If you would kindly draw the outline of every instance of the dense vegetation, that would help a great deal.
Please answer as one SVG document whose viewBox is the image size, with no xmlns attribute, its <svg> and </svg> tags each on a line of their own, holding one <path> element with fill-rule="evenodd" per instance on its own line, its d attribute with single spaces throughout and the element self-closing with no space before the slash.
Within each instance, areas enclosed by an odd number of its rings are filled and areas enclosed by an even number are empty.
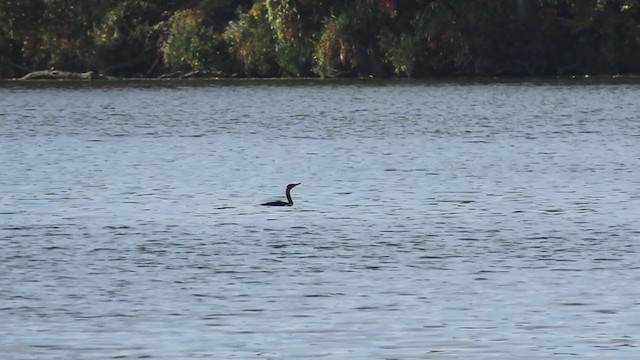
<svg viewBox="0 0 640 360">
<path fill-rule="evenodd" d="M 95 71 L 106 75 L 126 77 L 152 77 L 171 72 L 199 71 L 214 76 L 272 77 L 285 76 L 371 76 L 530 75 L 640 73 L 640 0 L 283 0 L 5 0 L 0 1 L 0 77 L 17 77 L 31 71 L 54 68 L 69 71 Z"/>
</svg>

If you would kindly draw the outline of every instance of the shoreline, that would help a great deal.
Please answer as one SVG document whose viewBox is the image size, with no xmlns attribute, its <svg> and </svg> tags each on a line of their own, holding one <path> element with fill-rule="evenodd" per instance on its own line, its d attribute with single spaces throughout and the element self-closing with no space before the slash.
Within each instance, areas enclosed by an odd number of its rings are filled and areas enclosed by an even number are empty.
<svg viewBox="0 0 640 360">
<path fill-rule="evenodd" d="M 0 78 L 0 84 L 33 84 L 44 83 L 53 84 L 57 83 L 62 84 L 68 83 L 101 84 L 136 83 L 183 83 L 187 84 L 210 83 L 311 83 L 326 84 L 349 83 L 443 83 L 459 82 L 478 83 L 514 83 L 525 82 L 578 81 L 582 82 L 591 81 L 600 83 L 613 81 L 622 83 L 629 82 L 640 82 L 640 74 L 601 74 L 599 75 L 568 75 L 556 76 L 552 75 L 536 76 L 484 76 L 480 75 L 464 76 L 412 77 L 413 78 L 399 77 L 355 77 L 333 78 L 307 77 L 209 77 L 179 78 L 146 78 L 142 77 L 120 78 L 100 78 L 80 79 L 76 78 L 40 79 Z"/>
</svg>

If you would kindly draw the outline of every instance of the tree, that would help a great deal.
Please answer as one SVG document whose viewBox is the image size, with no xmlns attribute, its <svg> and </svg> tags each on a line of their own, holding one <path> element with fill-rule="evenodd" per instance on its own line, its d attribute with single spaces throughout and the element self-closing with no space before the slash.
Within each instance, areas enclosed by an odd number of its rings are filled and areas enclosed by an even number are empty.
<svg viewBox="0 0 640 360">
<path fill-rule="evenodd" d="M 171 69 L 176 70 L 210 70 L 215 58 L 215 51 L 212 45 L 220 41 L 212 29 L 203 25 L 204 16 L 200 11 L 188 9 L 175 12 L 169 21 L 169 27 L 162 45 L 161 50 L 163 54 L 164 64 Z"/>
<path fill-rule="evenodd" d="M 96 70 L 110 75 L 131 76 L 154 76 L 169 70 L 206 70 L 219 74 L 239 74 L 243 76 L 376 76 L 535 75 L 575 73 L 627 73 L 640 71 L 640 0 L 321 0 L 84 0 L 0 0 L 0 77 L 15 77 L 33 70 L 52 69 L 75 71 Z"/>
<path fill-rule="evenodd" d="M 157 24 L 162 23 L 161 9 L 154 4 L 135 0 L 128 0 L 117 3 L 107 11 L 92 31 L 94 46 L 95 46 L 93 64 L 102 73 L 109 75 L 148 75 L 153 69 L 159 59 L 158 55 L 157 44 L 163 28 Z"/>
<path fill-rule="evenodd" d="M 230 21 L 223 35 L 224 39 L 229 45 L 229 51 L 242 65 L 242 71 L 245 76 L 272 76 L 276 75 L 276 54 L 274 36 L 268 21 L 265 1 L 257 1 L 248 12 L 240 13 L 238 20 Z"/>
<path fill-rule="evenodd" d="M 266 4 L 268 11 L 268 19 L 275 35 L 276 51 L 276 60 L 281 68 L 288 74 L 299 76 L 305 73 L 306 68 L 309 58 L 310 48 L 306 42 L 301 30 L 300 15 L 297 9 L 295 1 L 281 0 L 267 0 Z"/>
</svg>

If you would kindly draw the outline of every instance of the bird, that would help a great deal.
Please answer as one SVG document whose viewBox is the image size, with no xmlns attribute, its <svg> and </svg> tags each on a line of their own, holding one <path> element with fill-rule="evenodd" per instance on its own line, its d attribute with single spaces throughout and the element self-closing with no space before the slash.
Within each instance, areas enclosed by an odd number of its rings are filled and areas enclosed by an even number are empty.
<svg viewBox="0 0 640 360">
<path fill-rule="evenodd" d="M 298 183 L 287 184 L 285 193 L 286 193 L 287 202 L 283 201 L 276 201 L 263 203 L 260 205 L 265 206 L 291 206 L 293 205 L 293 201 L 290 194 L 291 189 L 301 184 L 299 183 Z"/>
</svg>

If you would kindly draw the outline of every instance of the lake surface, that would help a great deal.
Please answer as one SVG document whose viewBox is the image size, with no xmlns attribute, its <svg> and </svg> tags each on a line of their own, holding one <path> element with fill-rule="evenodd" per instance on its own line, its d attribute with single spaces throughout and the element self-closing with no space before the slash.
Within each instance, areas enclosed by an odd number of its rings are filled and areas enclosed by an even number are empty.
<svg viewBox="0 0 640 360">
<path fill-rule="evenodd" d="M 639 359 L 640 350 L 640 83 L 550 81 L 517 83 L 411 82 L 318 82 L 70 83 L 0 84 L 0 349 L 2 359 L 475 359 L 514 358 Z M 294 207 L 262 207 L 259 203 L 283 198 L 286 183 L 301 182 L 293 191 Z"/>
</svg>

